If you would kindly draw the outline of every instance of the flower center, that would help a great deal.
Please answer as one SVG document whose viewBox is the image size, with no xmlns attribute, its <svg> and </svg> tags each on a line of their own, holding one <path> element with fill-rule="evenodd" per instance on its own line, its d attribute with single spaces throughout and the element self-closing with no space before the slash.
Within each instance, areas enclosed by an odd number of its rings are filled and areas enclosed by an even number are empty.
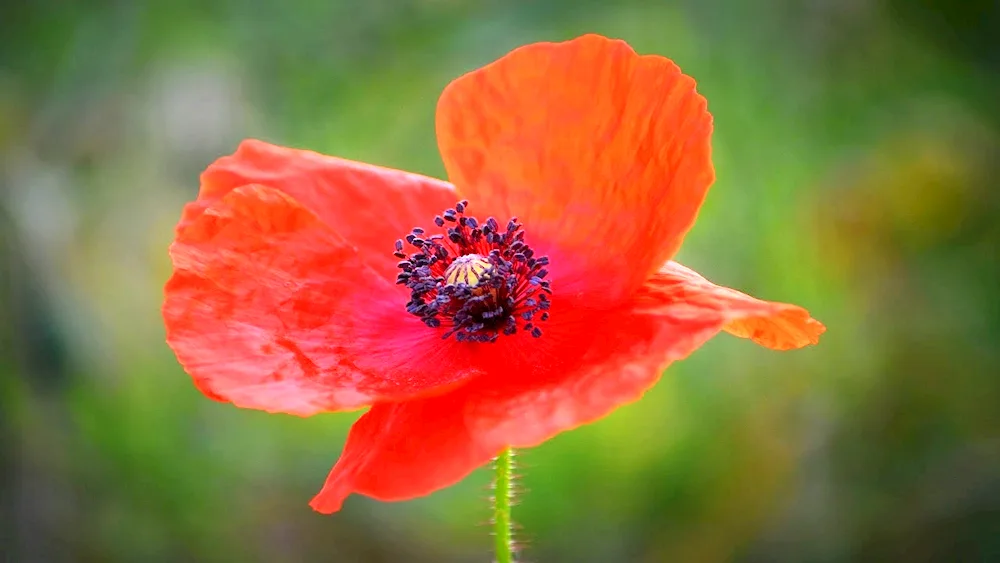
<svg viewBox="0 0 1000 563">
<path fill-rule="evenodd" d="M 534 252 L 524 241 L 522 225 L 513 217 L 503 230 L 492 216 L 481 224 L 473 217 L 464 214 L 468 201 L 463 201 L 433 219 L 439 229 L 449 225 L 442 234 L 427 235 L 423 228 L 415 228 L 404 239 L 396 241 L 394 255 L 401 260 L 396 284 L 405 285 L 411 292 L 410 300 L 406 305 L 407 312 L 419 317 L 426 326 L 433 328 L 444 327 L 443 339 L 454 334 L 457 341 L 495 342 L 500 334 L 513 335 L 521 329 L 538 338 L 543 332 L 536 324 L 549 318 L 551 288 L 546 278 L 548 257 L 534 257 Z M 403 252 L 404 241 L 416 250 L 409 255 Z"/>
<path fill-rule="evenodd" d="M 492 265 L 487 258 L 477 254 L 469 254 L 455 258 L 445 271 L 445 282 L 450 285 L 454 285 L 459 283 L 463 283 L 475 289 L 481 281 L 485 282 L 489 277 Z"/>
</svg>

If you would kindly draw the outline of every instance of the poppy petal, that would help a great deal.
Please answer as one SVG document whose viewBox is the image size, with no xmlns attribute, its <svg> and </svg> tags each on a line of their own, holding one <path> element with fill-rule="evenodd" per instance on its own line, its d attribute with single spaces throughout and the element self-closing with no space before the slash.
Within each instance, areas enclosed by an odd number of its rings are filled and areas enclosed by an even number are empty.
<svg viewBox="0 0 1000 563">
<path fill-rule="evenodd" d="M 683 282 L 686 294 L 727 310 L 729 319 L 723 327 L 725 331 L 736 336 L 749 339 L 762 346 L 777 350 L 789 350 L 817 344 L 826 327 L 811 317 L 806 309 L 790 304 L 762 301 L 730 288 L 715 285 L 696 272 L 675 262 L 669 262 L 650 283 L 672 283 Z"/>
<path fill-rule="evenodd" d="M 418 226 L 426 226 L 436 214 L 456 203 L 457 197 L 452 184 L 420 175 L 319 154 L 311 151 L 288 148 L 250 139 L 243 141 L 233 155 L 220 158 L 206 169 L 201 178 L 201 188 L 198 200 L 185 208 L 181 226 L 197 217 L 209 206 L 233 189 L 250 184 L 266 185 L 288 194 L 318 216 L 358 250 L 371 267 L 387 279 L 394 280 L 398 273 L 393 256 L 393 243 Z"/>
<path fill-rule="evenodd" d="M 684 358 L 721 330 L 725 329 L 772 348 L 789 349 L 817 343 L 825 327 L 798 306 L 759 300 L 731 289 L 714 285 L 695 272 L 675 262 L 669 262 L 639 290 L 629 308 L 606 319 L 600 328 L 605 337 L 592 340 L 579 368 L 570 373 L 535 378 L 533 382 L 508 379 L 488 390 L 466 412 L 473 434 L 485 445 L 507 444 L 518 447 L 532 447 L 563 431 L 599 419 L 622 405 L 636 400 L 659 379 L 661 373 L 672 361 Z"/>
<path fill-rule="evenodd" d="M 176 271 L 166 285 L 163 311 L 168 342 L 182 365 L 205 395 L 244 407 L 306 416 L 320 412 L 358 408 L 377 400 L 390 400 L 437 393 L 477 373 L 463 350 L 450 351 L 438 336 L 402 310 L 408 294 L 380 277 L 336 231 L 285 192 L 264 186 L 252 185 L 234 189 L 179 228 L 169 251 Z"/>
<path fill-rule="evenodd" d="M 326 514 L 338 511 L 347 495 L 357 493 L 384 501 L 404 500 L 426 495 L 455 483 L 496 455 L 499 450 L 492 452 L 478 445 L 472 438 L 464 422 L 463 400 L 468 396 L 460 391 L 429 399 L 374 406 L 356 422 L 349 433 L 342 455 L 330 473 L 322 489 L 309 504 L 317 511 Z"/>
<path fill-rule="evenodd" d="M 376 405 L 353 427 L 343 453 L 312 505 L 318 512 L 336 512 L 346 496 L 355 492 L 381 500 L 400 500 L 421 496 L 451 485 L 507 447 L 533 447 L 559 433 L 599 419 L 620 406 L 635 401 L 657 381 L 669 362 L 684 358 L 724 328 L 736 327 L 764 345 L 779 348 L 799 347 L 816 342 L 824 327 L 797 306 L 758 300 L 731 289 L 716 286 L 689 269 L 671 261 L 640 289 L 628 306 L 617 311 L 589 312 L 579 316 L 593 321 L 589 331 L 574 327 L 575 338 L 566 338 L 558 324 L 549 328 L 538 343 L 554 340 L 540 349 L 544 355 L 567 359 L 575 351 L 573 363 L 562 362 L 554 369 L 543 361 L 529 367 L 530 358 L 514 359 L 517 351 L 507 348 L 496 359 L 506 366 L 446 394 L 432 398 L 393 405 Z M 559 311 L 565 316 L 582 304 L 573 302 Z"/>
<path fill-rule="evenodd" d="M 677 251 L 715 177 L 710 155 L 712 120 L 704 98 L 695 91 L 695 81 L 662 56 L 638 56 L 625 42 L 588 34 L 568 42 L 531 44 L 517 49 L 497 61 L 457 79 L 445 89 L 438 104 L 436 125 L 439 145 L 448 174 L 460 192 L 476 206 L 501 218 L 519 216 L 541 254 L 569 255 L 573 264 L 620 277 L 620 295 L 638 286 Z"/>
</svg>

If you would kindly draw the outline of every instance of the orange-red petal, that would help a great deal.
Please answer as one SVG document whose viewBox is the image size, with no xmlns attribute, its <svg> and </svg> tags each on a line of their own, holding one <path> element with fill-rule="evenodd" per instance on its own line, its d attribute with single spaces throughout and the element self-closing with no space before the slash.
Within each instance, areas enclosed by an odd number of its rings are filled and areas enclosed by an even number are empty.
<svg viewBox="0 0 1000 563">
<path fill-rule="evenodd" d="M 695 92 L 695 80 L 683 74 L 671 60 L 655 55 L 639 56 L 623 41 L 588 35 L 564 43 L 538 43 L 516 49 L 508 55 L 451 83 L 441 96 L 437 111 L 437 138 L 450 179 L 478 213 L 520 217 L 540 254 L 568 255 L 572 262 L 620 280 L 619 293 L 634 289 L 675 253 L 695 218 L 714 176 L 710 153 L 711 118 L 704 98 Z"/>
<path fill-rule="evenodd" d="M 179 226 L 170 254 L 176 271 L 165 287 L 164 316 L 168 342 L 182 365 L 205 395 L 244 407 L 302 415 L 361 407 L 376 400 L 391 400 L 442 392 L 448 387 L 477 374 L 470 361 L 470 352 L 457 347 L 453 350 L 402 308 L 408 296 L 403 290 L 380 277 L 336 231 L 287 193 L 265 186 L 251 185 L 233 189 Z"/>
<path fill-rule="evenodd" d="M 340 509 L 345 498 L 354 492 L 384 501 L 405 500 L 425 495 L 459 481 L 475 468 L 481 466 L 497 453 L 486 450 L 477 444 L 464 423 L 463 392 L 422 400 L 374 406 L 355 423 L 350 432 L 341 457 L 329 475 L 322 489 L 309 504 L 320 513 L 331 513 Z"/>
<path fill-rule="evenodd" d="M 506 444 L 518 447 L 534 446 L 560 432 L 600 418 L 622 405 L 637 399 L 654 384 L 669 363 L 685 357 L 722 329 L 754 326 L 754 341 L 779 349 L 796 348 L 815 343 L 825 327 L 810 317 L 807 311 L 794 305 L 758 300 L 734 290 L 712 284 L 693 271 L 674 262 L 669 262 L 640 289 L 627 312 L 608 322 L 602 330 L 605 337 L 585 352 L 589 357 L 577 371 L 531 385 L 510 385 L 487 394 L 485 400 L 474 401 L 467 414 L 474 435 L 483 444 Z"/>
<path fill-rule="evenodd" d="M 817 344 L 820 336 L 826 329 L 824 325 L 810 316 L 807 310 L 791 304 L 762 301 L 730 288 L 715 285 L 696 272 L 675 262 L 670 262 L 650 280 L 650 284 L 660 286 L 664 289 L 683 292 L 688 300 L 702 307 L 719 307 L 727 312 L 727 321 L 723 326 L 724 330 L 736 336 L 749 339 L 762 346 L 777 350 L 789 350 Z"/>
<path fill-rule="evenodd" d="M 394 241 L 408 233 L 415 226 L 427 226 L 436 214 L 455 204 L 457 198 L 452 184 L 416 174 L 352 161 L 303 150 L 283 147 L 252 139 L 243 141 L 233 155 L 221 158 L 208 167 L 201 177 L 201 188 L 197 201 L 185 207 L 180 226 L 196 218 L 209 206 L 233 189 L 250 184 L 266 185 L 290 195 L 335 230 L 352 245 L 360 250 L 363 259 L 378 273 L 392 281 L 398 273 L 392 253 Z"/>
<path fill-rule="evenodd" d="M 353 429 L 342 456 L 311 506 L 323 512 L 336 511 L 348 494 L 358 493 L 384 500 L 399 500 L 424 495 L 457 481 L 506 447 L 533 447 L 559 433 L 593 421 L 638 398 L 656 382 L 669 362 L 684 358 L 724 328 L 753 326 L 753 339 L 779 349 L 815 343 L 824 327 L 795 305 L 762 301 L 730 289 L 716 286 L 690 270 L 671 261 L 638 291 L 628 305 L 618 310 L 589 311 L 572 318 L 572 312 L 580 303 L 564 304 L 564 325 L 555 322 L 538 341 L 539 347 L 518 359 L 513 350 L 496 357 L 503 367 L 446 394 L 428 399 L 374 407 Z M 553 320 L 560 318 L 555 311 L 558 301 L 553 301 Z M 588 320 L 589 326 L 576 324 Z"/>
</svg>

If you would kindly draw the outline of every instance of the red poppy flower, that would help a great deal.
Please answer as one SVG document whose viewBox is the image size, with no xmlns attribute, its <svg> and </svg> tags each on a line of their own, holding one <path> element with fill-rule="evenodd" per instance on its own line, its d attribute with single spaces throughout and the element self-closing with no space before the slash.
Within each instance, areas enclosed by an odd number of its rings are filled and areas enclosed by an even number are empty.
<svg viewBox="0 0 1000 563">
<path fill-rule="evenodd" d="M 422 176 L 249 140 L 204 171 L 199 198 L 184 209 L 170 252 L 175 271 L 165 288 L 166 339 L 200 390 L 209 397 L 244 407 L 302 415 L 371 407 L 353 426 L 341 457 L 311 505 L 320 512 L 335 512 L 351 492 L 385 500 L 410 499 L 452 484 L 508 447 L 532 447 L 563 431 L 598 419 L 649 390 L 669 362 L 683 358 L 722 329 L 779 351 L 816 343 L 824 327 L 798 306 L 762 301 L 713 283 L 671 260 L 693 222 L 714 175 L 710 157 L 711 118 L 693 80 L 662 56 L 638 56 L 625 42 L 589 35 L 568 42 L 530 44 L 451 83 L 442 94 L 437 111 L 438 144 L 452 184 Z"/>
</svg>

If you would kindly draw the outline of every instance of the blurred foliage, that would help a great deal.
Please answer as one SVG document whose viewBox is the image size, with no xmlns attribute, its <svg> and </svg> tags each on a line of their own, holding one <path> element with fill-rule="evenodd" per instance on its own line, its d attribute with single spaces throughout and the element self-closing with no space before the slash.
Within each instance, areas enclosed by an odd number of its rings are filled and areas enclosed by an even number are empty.
<svg viewBox="0 0 1000 563">
<path fill-rule="evenodd" d="M 0 310 L 0 482 L 0 560 L 25 562 L 198 561 L 489 561 L 486 471 L 425 499 L 393 505 L 353 497 L 340 515 L 320 518 L 305 506 L 337 456 L 353 414 L 302 419 L 245 411 L 206 400 L 194 389 L 164 344 L 158 307 L 169 266 L 165 251 L 181 206 L 197 193 L 197 172 L 249 136 L 441 177 L 432 124 L 436 97 L 449 80 L 529 41 L 566 39 L 590 31 L 626 39 L 640 52 L 666 54 L 697 79 L 716 119 L 715 156 L 719 178 L 679 259 L 713 279 L 766 298 L 803 304 L 830 327 L 821 347 L 779 355 L 723 335 L 671 370 L 642 401 L 521 455 L 524 493 L 515 513 L 530 561 L 722 562 L 999 561 L 1000 549 L 1000 192 L 997 188 L 1000 9 L 994 1 L 808 0 L 639 2 L 402 0 L 394 1 L 137 0 L 133 2 L 44 0 L 6 4 L 0 14 Z"/>
</svg>

